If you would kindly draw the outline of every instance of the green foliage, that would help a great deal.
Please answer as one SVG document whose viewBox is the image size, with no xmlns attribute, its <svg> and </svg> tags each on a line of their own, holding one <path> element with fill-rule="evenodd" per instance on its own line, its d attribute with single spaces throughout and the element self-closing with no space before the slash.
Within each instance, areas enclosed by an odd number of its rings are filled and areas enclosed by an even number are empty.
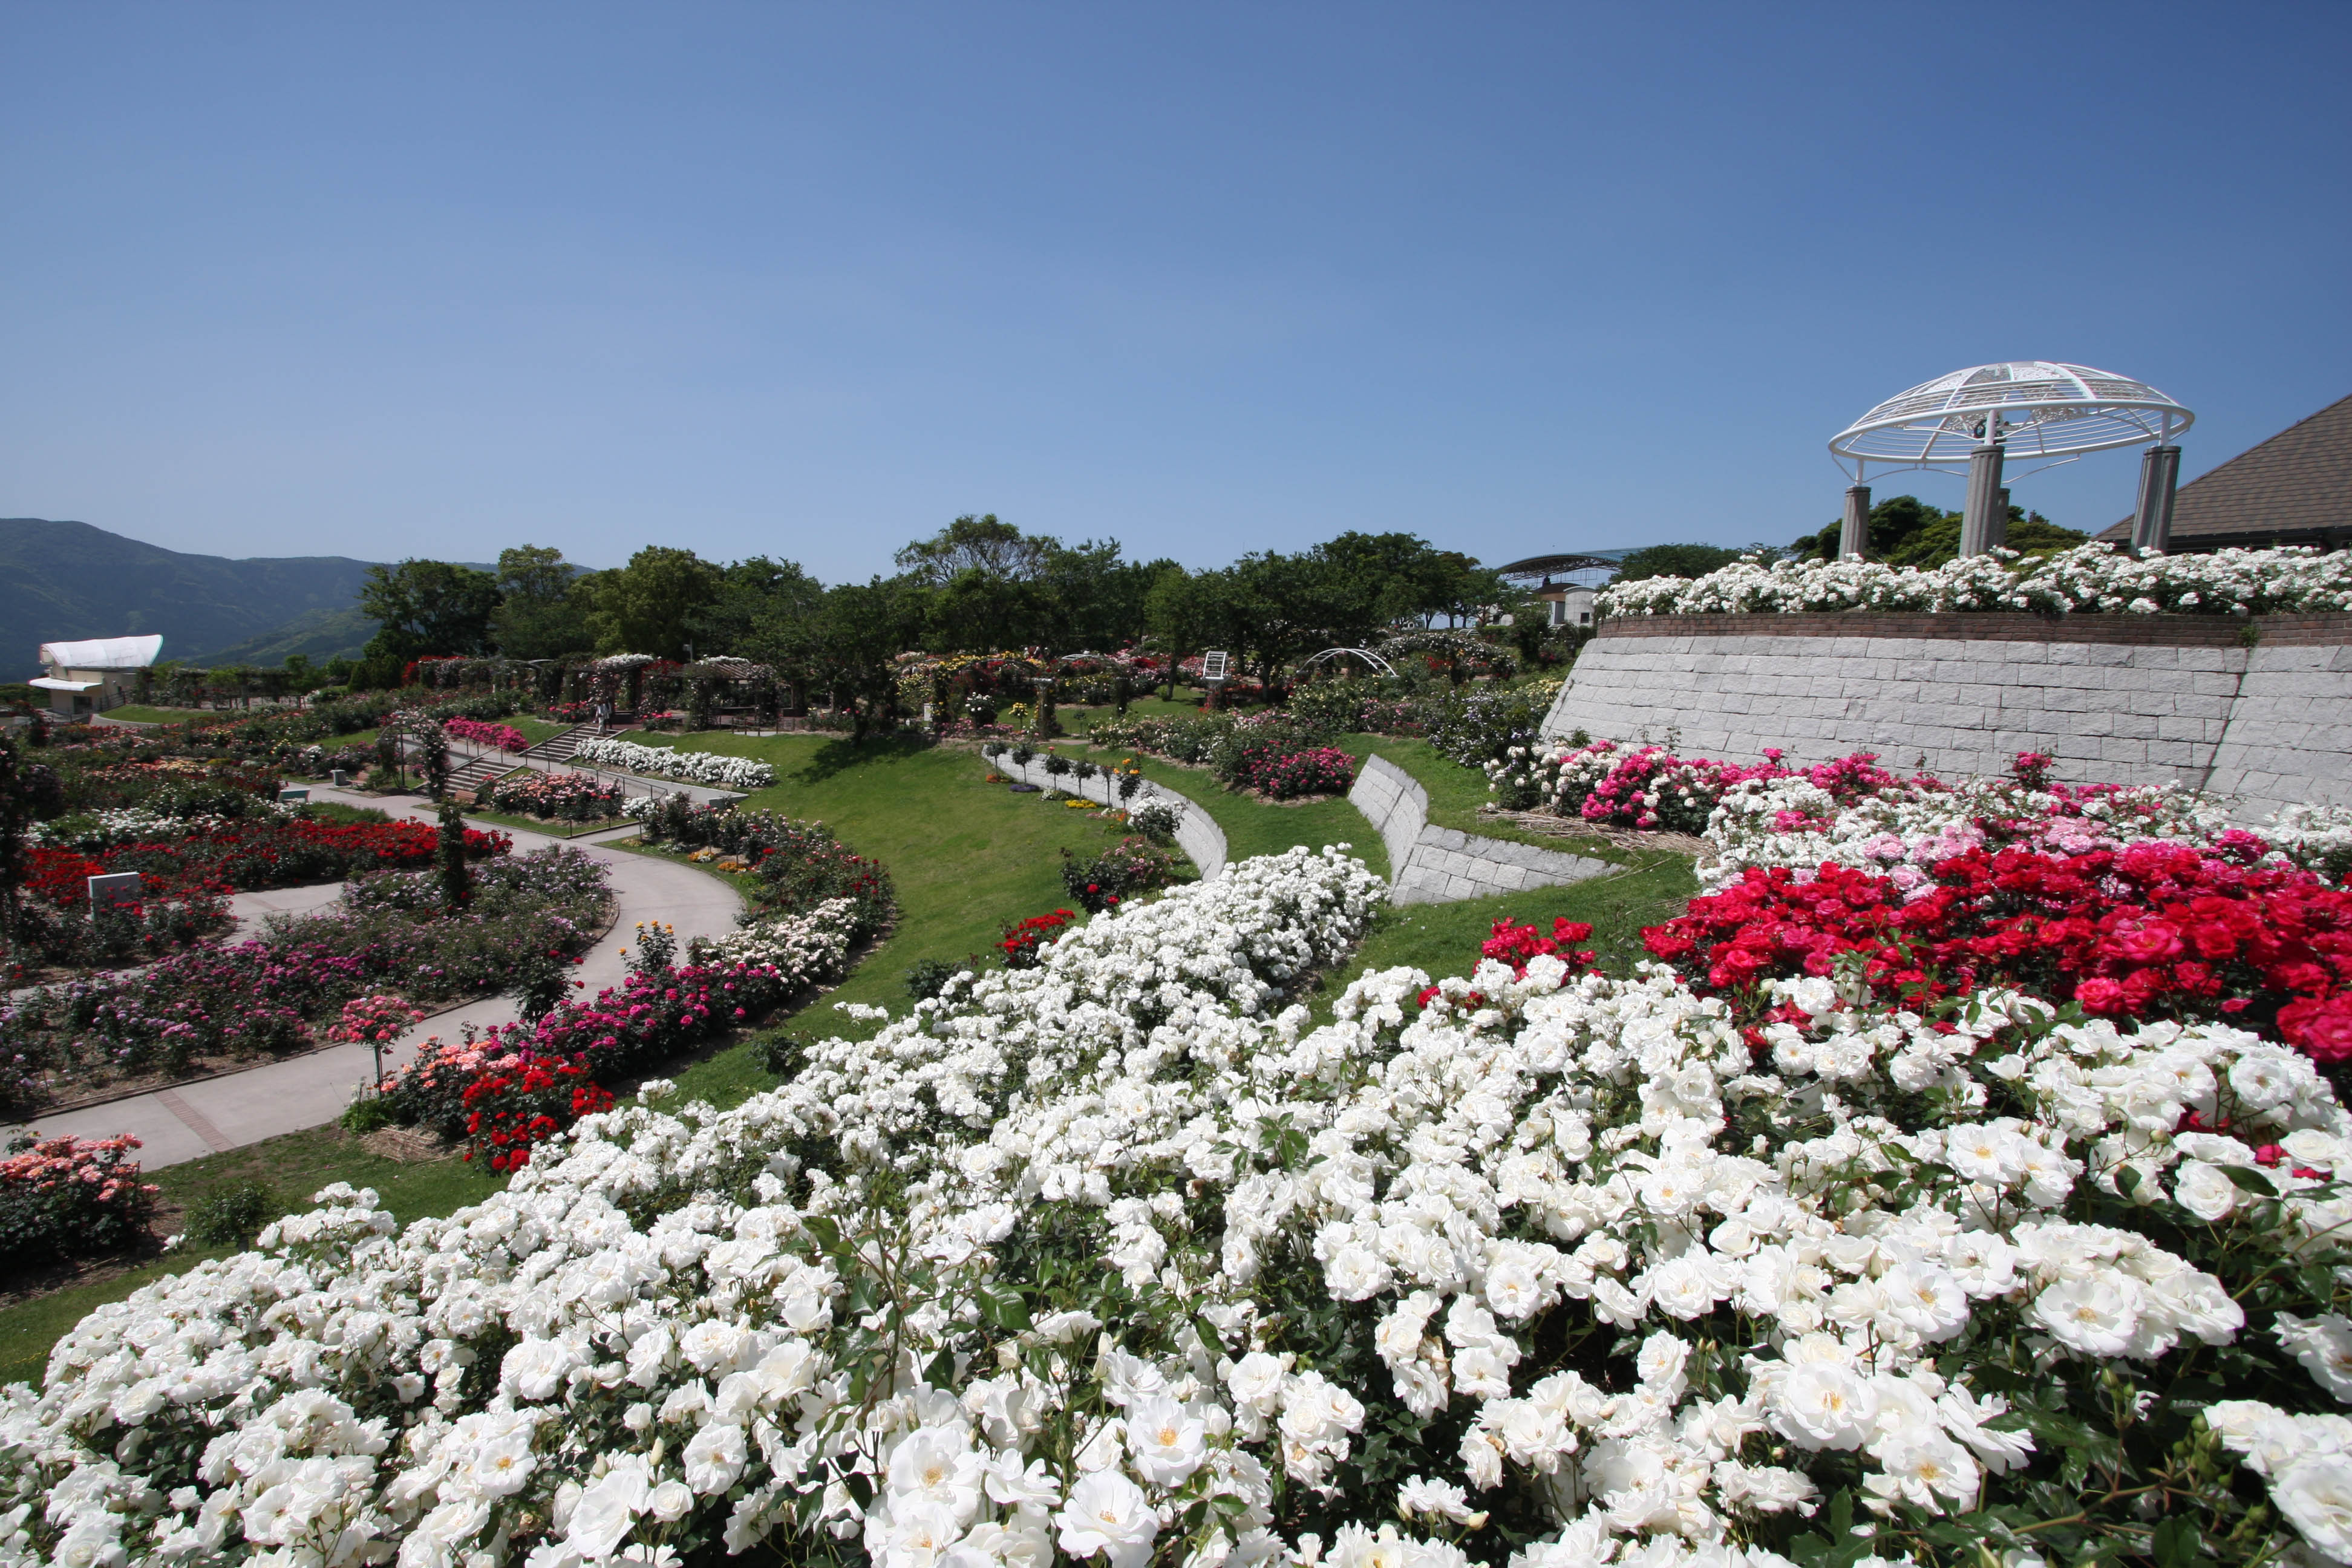
<svg viewBox="0 0 2352 1568">
<path fill-rule="evenodd" d="M 185 1214 L 183 1234 L 200 1246 L 244 1248 L 251 1247 L 259 1231 L 284 1211 L 268 1187 L 257 1181 L 245 1180 L 217 1190 L 190 1205 Z"/>
<path fill-rule="evenodd" d="M 1962 512 L 1945 510 L 1906 493 L 1874 504 L 1869 514 L 1867 529 L 1870 558 L 1895 565 L 1931 568 L 1958 557 Z M 2013 505 L 2010 509 L 2008 547 L 2030 553 L 2050 552 L 2082 543 L 2089 535 L 2053 524 L 2042 515 Z M 1799 560 L 1831 560 L 1838 557 L 1843 526 L 1841 521 L 1795 541 L 1789 552 Z"/>
<path fill-rule="evenodd" d="M 583 606 L 573 602 L 572 592 L 581 569 L 565 561 L 560 549 L 525 544 L 500 552 L 497 579 L 503 599 L 492 618 L 492 632 L 499 652 L 507 658 L 524 659 L 554 658 L 588 652 L 594 640 L 584 620 Z"/>
<path fill-rule="evenodd" d="M 411 559 L 395 565 L 373 565 L 360 595 L 361 607 L 381 628 L 367 647 L 369 654 L 397 662 L 429 655 L 479 655 L 489 651 L 491 618 L 499 603 L 499 581 L 491 574 L 447 562 Z"/>
<path fill-rule="evenodd" d="M 1651 546 L 1633 552 L 1622 560 L 1617 582 L 1625 582 L 1667 576 L 1692 578 L 1705 575 L 1750 554 L 1759 554 L 1769 560 L 1781 553 L 1776 547 L 1759 544 L 1738 549 L 1702 543 L 1669 543 Z"/>
<path fill-rule="evenodd" d="M 719 598 L 723 578 L 719 569 L 684 548 L 653 545 L 638 550 L 624 567 L 583 579 L 572 589 L 586 609 L 586 619 L 600 654 L 643 653 L 674 660 L 687 659 L 695 616 Z"/>
<path fill-rule="evenodd" d="M 968 968 L 976 969 L 981 966 L 977 959 L 961 963 L 940 958 L 927 958 L 919 961 L 905 971 L 904 987 L 908 999 L 919 1002 L 937 996 L 956 975 Z"/>
</svg>

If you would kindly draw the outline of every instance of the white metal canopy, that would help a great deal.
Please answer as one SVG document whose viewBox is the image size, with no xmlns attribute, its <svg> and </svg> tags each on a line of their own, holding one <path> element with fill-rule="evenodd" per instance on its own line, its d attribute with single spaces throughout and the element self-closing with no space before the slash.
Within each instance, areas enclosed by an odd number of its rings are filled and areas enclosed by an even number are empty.
<svg viewBox="0 0 2352 1568">
<path fill-rule="evenodd" d="M 1976 448 L 1998 441 L 2011 459 L 2063 460 L 2106 448 L 2169 441 L 2194 423 L 2193 412 L 2145 382 L 2092 367 L 2058 362 L 2006 362 L 1959 370 L 1916 386 L 1874 406 L 1832 439 L 1830 452 L 1861 478 L 1866 467 L 1961 468 Z"/>
<path fill-rule="evenodd" d="M 146 668 L 154 664 L 163 639 L 161 634 L 49 643 L 40 646 L 39 661 L 63 668 L 89 669 L 124 669 Z"/>
</svg>

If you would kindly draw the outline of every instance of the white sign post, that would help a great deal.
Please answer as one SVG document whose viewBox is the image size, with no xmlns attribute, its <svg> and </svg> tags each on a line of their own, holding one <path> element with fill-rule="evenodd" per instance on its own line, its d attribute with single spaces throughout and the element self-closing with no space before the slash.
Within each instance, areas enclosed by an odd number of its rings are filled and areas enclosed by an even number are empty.
<svg viewBox="0 0 2352 1568">
<path fill-rule="evenodd" d="M 1228 677 L 1229 653 L 1225 650 L 1207 650 L 1202 656 L 1202 681 L 1208 689 L 1207 709 L 1214 710 L 1220 708 L 1222 689 Z"/>
<path fill-rule="evenodd" d="M 124 872 L 88 877 L 87 883 L 93 919 L 100 908 L 137 903 L 142 896 L 142 878 L 140 872 Z"/>
</svg>

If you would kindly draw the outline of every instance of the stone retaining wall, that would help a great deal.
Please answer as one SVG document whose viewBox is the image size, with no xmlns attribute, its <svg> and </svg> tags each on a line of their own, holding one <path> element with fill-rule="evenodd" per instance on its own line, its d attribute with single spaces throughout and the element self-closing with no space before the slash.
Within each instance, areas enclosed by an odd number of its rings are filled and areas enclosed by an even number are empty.
<svg viewBox="0 0 2352 1568">
<path fill-rule="evenodd" d="M 1349 797 L 1380 833 L 1388 851 L 1394 904 L 1448 902 L 1584 880 L 1616 869 L 1606 862 L 1428 825 L 1426 790 L 1405 771 L 1375 753 L 1365 757 Z"/>
<path fill-rule="evenodd" d="M 2352 802 L 2352 615 L 2231 618 L 2181 616 L 1897 615 L 1855 612 L 1837 615 L 1730 615 L 1612 618 L 1584 649 L 1544 723 L 1544 734 L 1671 743 L 1682 752 L 1746 760 L 1775 746 L 1801 763 L 1872 750 L 1892 766 L 1956 775 L 2000 773 L 2019 751 L 2048 752 L 2070 782 L 2181 783 L 2237 799 L 2249 820 L 2291 802 Z"/>
<path fill-rule="evenodd" d="M 1147 779 L 1129 804 L 1129 808 L 1155 801 L 1171 806 L 1180 814 L 1176 842 L 1194 864 L 1203 882 L 1217 879 L 1229 858 L 1227 842 L 1220 826 L 1192 800 Z M 1070 773 L 1048 774 L 1042 754 L 1026 764 L 1016 764 L 1009 752 L 984 761 L 1010 778 L 1111 805 L 1118 805 L 1117 781 L 1099 772 L 1084 780 Z"/>
</svg>

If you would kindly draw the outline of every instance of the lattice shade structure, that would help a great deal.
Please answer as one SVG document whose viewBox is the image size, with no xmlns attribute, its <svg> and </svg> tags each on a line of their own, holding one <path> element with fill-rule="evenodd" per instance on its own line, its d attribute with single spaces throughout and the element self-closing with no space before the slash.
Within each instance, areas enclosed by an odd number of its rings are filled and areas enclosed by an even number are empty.
<svg viewBox="0 0 2352 1568">
<path fill-rule="evenodd" d="M 2194 422 L 2190 410 L 2145 382 L 2094 367 L 2057 362 L 2029 361 L 1995 363 L 1957 371 L 1914 387 L 1874 407 L 1830 441 L 1831 452 L 1861 477 L 1867 467 L 1965 468 L 1973 451 L 1997 437 L 2011 459 L 2063 460 L 2087 453 L 2123 447 L 2168 443 Z"/>
</svg>

